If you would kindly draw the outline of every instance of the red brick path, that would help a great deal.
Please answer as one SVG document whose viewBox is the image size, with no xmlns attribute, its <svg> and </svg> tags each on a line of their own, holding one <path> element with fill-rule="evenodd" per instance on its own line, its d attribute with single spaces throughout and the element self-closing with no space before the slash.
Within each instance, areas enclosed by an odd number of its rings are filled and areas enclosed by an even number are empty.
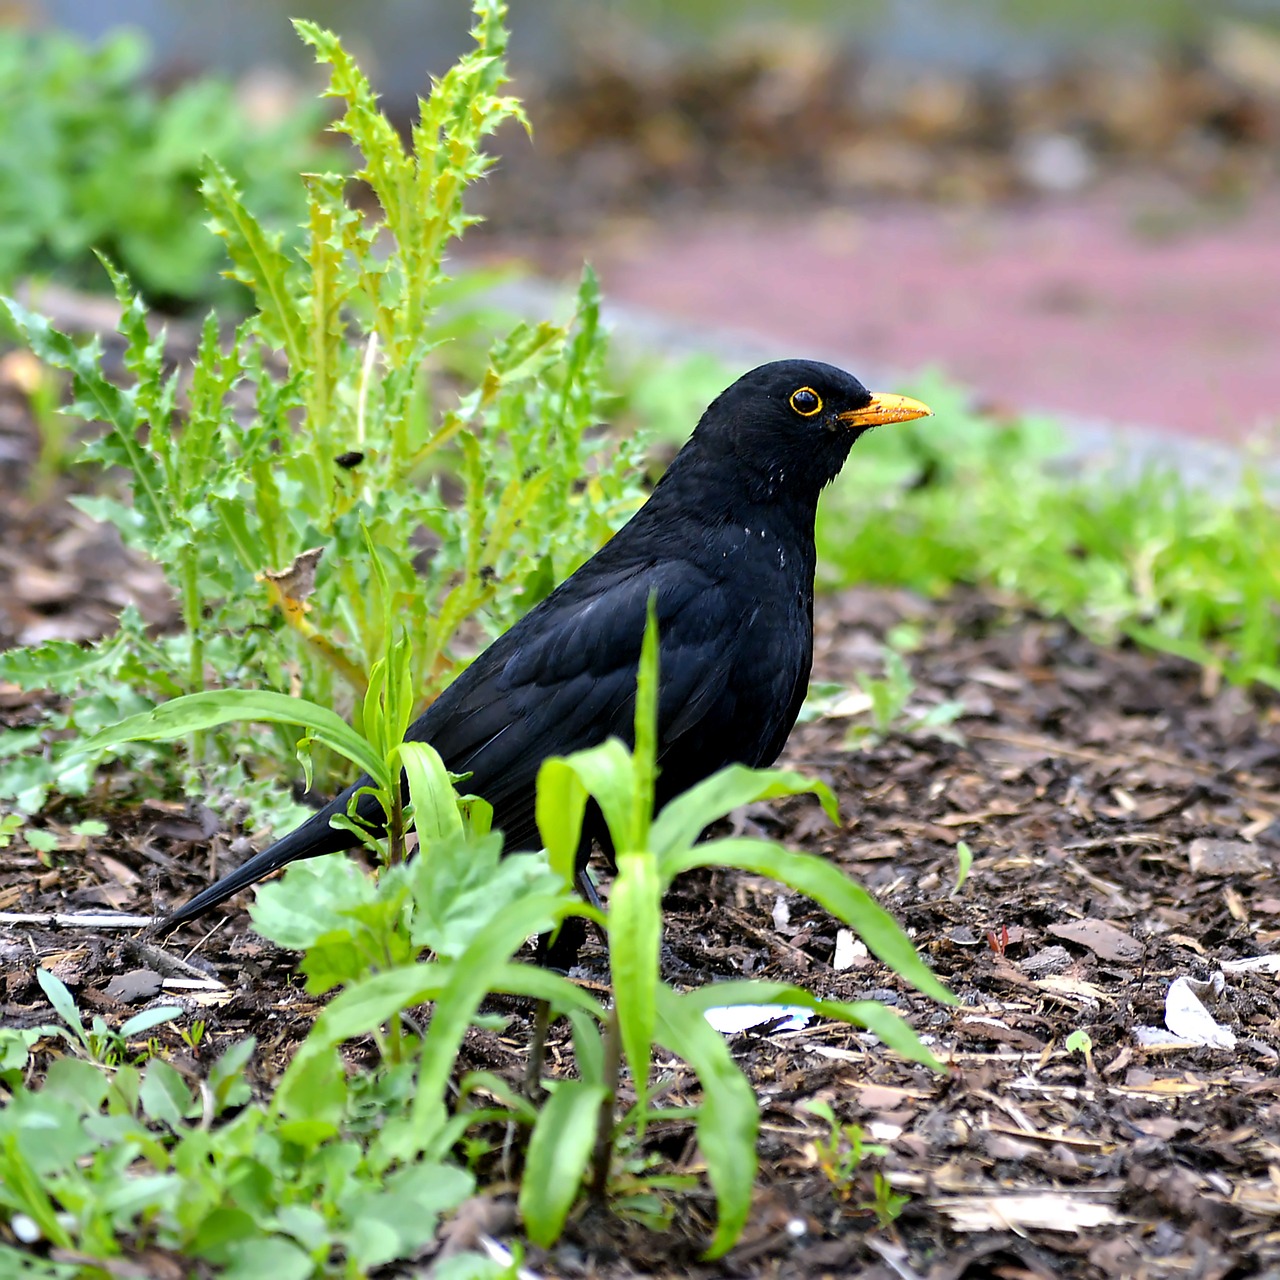
<svg viewBox="0 0 1280 1280">
<path fill-rule="evenodd" d="M 843 353 L 849 368 L 909 370 L 932 364 L 963 380 L 984 397 L 1023 408 L 1069 411 L 1223 440 L 1243 440 L 1260 429 L 1280 432 L 1280 199 L 1269 199 L 1228 220 L 1193 222 L 1161 238 L 1135 229 L 1133 212 L 1097 199 L 1087 205 L 961 214 L 918 209 L 810 217 L 772 224 L 725 217 L 677 227 L 633 230 L 585 248 L 601 273 L 607 297 L 616 304 L 641 306 L 682 321 L 736 330 L 778 345 L 779 354 Z"/>
</svg>

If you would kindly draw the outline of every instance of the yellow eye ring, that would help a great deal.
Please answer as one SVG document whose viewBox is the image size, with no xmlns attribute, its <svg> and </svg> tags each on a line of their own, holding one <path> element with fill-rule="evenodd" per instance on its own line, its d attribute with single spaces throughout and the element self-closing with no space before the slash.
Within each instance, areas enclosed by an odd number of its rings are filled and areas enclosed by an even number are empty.
<svg viewBox="0 0 1280 1280">
<path fill-rule="evenodd" d="M 805 386 L 794 390 L 789 399 L 790 407 L 798 414 L 804 417 L 811 417 L 822 411 L 823 403 L 821 397 L 811 387 Z"/>
</svg>

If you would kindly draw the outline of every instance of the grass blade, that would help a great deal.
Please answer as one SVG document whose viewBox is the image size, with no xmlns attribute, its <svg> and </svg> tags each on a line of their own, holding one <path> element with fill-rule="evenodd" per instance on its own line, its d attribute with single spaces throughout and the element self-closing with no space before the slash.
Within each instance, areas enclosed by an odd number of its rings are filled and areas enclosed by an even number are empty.
<svg viewBox="0 0 1280 1280">
<path fill-rule="evenodd" d="M 882 961 L 919 990 L 945 1004 L 956 1004 L 956 997 L 932 974 L 894 918 L 863 888 L 829 862 L 815 856 L 793 852 L 765 842 L 741 838 L 708 841 L 687 851 L 667 854 L 662 861 L 663 878 L 668 883 L 679 873 L 701 866 L 727 866 L 769 877 L 815 900 L 859 934 L 870 950 Z"/>
<path fill-rule="evenodd" d="M 704 1256 L 709 1259 L 720 1256 L 734 1244 L 747 1221 L 757 1164 L 755 1144 L 759 1125 L 757 1100 L 752 1088 L 736 1064 L 722 1036 L 709 1025 L 698 1005 L 663 985 L 658 998 L 658 1040 L 690 1064 L 699 1077 L 704 1095 L 697 1122 L 698 1140 L 717 1202 L 718 1218 L 716 1232 Z"/>
</svg>

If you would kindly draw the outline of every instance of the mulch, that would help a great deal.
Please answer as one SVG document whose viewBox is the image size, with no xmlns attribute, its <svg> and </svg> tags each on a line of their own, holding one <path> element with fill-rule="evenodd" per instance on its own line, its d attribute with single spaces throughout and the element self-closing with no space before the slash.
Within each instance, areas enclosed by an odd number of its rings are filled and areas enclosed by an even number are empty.
<svg viewBox="0 0 1280 1280">
<path fill-rule="evenodd" d="M 549 1256 L 530 1251 L 526 1262 L 538 1275 L 839 1276 L 957 1280 L 961 1277 L 1220 1277 L 1280 1274 L 1280 1026 L 1276 987 L 1280 926 L 1280 698 L 1223 686 L 1181 660 L 1095 644 L 1059 620 L 1036 616 L 993 594 L 966 590 L 940 602 L 888 590 L 855 589 L 819 599 L 816 677 L 848 685 L 880 669 L 886 635 L 908 623 L 920 640 L 908 659 L 920 710 L 953 699 L 965 705 L 951 738 L 902 732 L 848 746 L 849 719 L 823 718 L 796 729 L 783 762 L 826 779 L 840 797 L 843 825 L 834 828 L 808 798 L 752 807 L 735 818 L 736 828 L 821 854 L 856 874 L 896 916 L 961 1003 L 945 1009 L 907 989 L 807 900 L 747 875 L 707 872 L 681 880 L 669 895 L 663 966 L 679 986 L 742 976 L 798 982 L 831 999 L 880 999 L 906 1016 L 948 1066 L 943 1076 L 903 1062 L 843 1024 L 745 1031 L 731 1043 L 763 1106 L 757 1198 L 745 1237 L 723 1263 L 699 1263 L 713 1206 L 705 1189 L 680 1199 L 667 1232 L 588 1210 Z M 215 928 L 188 929 L 160 947 L 132 930 L 9 924 L 0 933 L 0 1018 L 12 1026 L 49 1020 L 33 967 L 56 971 L 86 1011 L 119 1021 L 161 994 L 207 1022 L 201 1062 L 250 1032 L 260 1040 L 251 1078 L 265 1088 L 322 1007 L 302 990 L 294 956 L 259 939 L 236 904 Z M 211 831 L 207 811 L 164 799 L 95 814 L 93 798 L 42 818 L 62 846 L 46 857 L 12 846 L 0 855 L 0 912 L 153 912 L 204 884 L 213 859 L 228 860 L 234 831 Z M 156 577 L 65 505 L 65 481 L 47 502 L 27 501 L 15 466 L 3 473 L 0 644 L 95 634 L 127 595 L 158 619 L 168 606 Z M 522 1073 L 530 1011 L 509 1005 L 506 1030 L 473 1033 L 462 1066 Z M 815 1099 L 885 1149 L 844 1179 L 823 1163 Z M 656 1126 L 644 1150 L 662 1172 L 700 1171 L 689 1129 Z M 0 726 L 31 722 L 40 700 L 0 685 Z M 873 1211 L 875 1171 L 909 1199 L 895 1220 L 881 1226 Z M 1201 1022 L 1165 1026 L 1171 990 L 1204 1002 Z M 696 1098 L 696 1085 L 678 1062 L 659 1062 L 670 1099 Z M 501 1230 L 510 1206 L 499 1196 L 458 1222 Z M 598 987 L 607 977 L 595 943 L 576 976 Z M 76 836 L 69 824 L 88 815 L 108 818 L 109 835 Z M 972 870 L 957 889 L 960 842 L 972 852 Z M 0 446 L 19 438 L 12 419 L 0 411 Z M 566 1038 L 555 1034 L 550 1061 L 563 1059 Z M 162 1029 L 176 1056 L 193 1052 Z"/>
</svg>

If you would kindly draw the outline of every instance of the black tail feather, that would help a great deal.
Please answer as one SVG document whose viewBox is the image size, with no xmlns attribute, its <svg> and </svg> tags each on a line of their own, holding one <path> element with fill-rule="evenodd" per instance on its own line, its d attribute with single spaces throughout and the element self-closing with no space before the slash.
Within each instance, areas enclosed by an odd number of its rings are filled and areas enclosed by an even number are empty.
<svg viewBox="0 0 1280 1280">
<path fill-rule="evenodd" d="M 347 850 L 357 842 L 349 831 L 329 826 L 332 816 L 346 813 L 350 798 L 359 787 L 371 785 L 368 778 L 361 778 L 322 809 L 285 836 L 198 894 L 162 920 L 157 927 L 162 932 L 166 932 L 209 911 L 242 889 L 266 877 L 289 862 Z M 371 796 L 364 796 L 356 808 L 360 817 L 376 826 L 383 824 L 384 818 L 381 808 Z"/>
</svg>

